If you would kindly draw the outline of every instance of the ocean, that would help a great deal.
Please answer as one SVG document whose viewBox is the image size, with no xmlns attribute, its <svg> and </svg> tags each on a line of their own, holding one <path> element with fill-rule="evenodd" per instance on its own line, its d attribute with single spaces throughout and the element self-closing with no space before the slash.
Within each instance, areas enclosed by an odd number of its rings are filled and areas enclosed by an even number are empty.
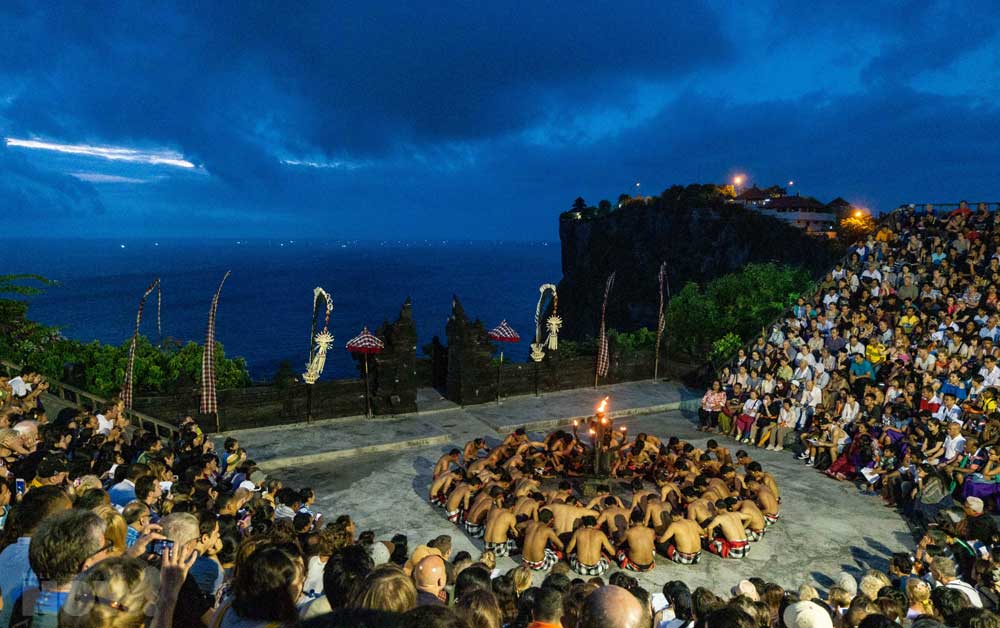
<svg viewBox="0 0 1000 628">
<path fill-rule="evenodd" d="M 334 297 L 331 326 L 336 342 L 327 359 L 323 379 L 358 376 L 344 345 L 366 325 L 373 331 L 385 320 L 394 321 L 405 298 L 411 297 L 418 334 L 418 352 L 437 334 L 445 344 L 445 323 L 451 311 L 452 294 L 457 295 L 470 318 L 480 318 L 489 330 L 504 319 L 521 335 L 521 343 L 504 345 L 505 357 L 525 361 L 534 332 L 534 313 L 541 283 L 557 283 L 562 276 L 559 242 L 399 241 L 388 242 L 301 240 L 21 240 L 0 240 L 0 273 L 37 273 L 60 282 L 30 301 L 29 318 L 58 327 L 67 338 L 120 344 L 132 335 L 139 298 L 155 276 L 162 280 L 162 336 L 203 343 L 211 299 L 226 270 L 232 271 L 219 300 L 216 339 L 224 345 L 227 356 L 244 356 L 254 381 L 268 381 L 284 359 L 301 372 L 308 357 L 314 286 L 321 286 Z M 147 301 L 141 331 L 156 342 L 155 292 Z"/>
</svg>

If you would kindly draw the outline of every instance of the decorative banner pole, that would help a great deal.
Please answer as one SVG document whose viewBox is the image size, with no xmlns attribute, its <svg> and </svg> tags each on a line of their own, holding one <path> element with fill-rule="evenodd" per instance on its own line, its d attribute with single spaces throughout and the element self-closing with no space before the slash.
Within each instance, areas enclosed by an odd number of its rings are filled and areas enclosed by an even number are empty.
<svg viewBox="0 0 1000 628">
<path fill-rule="evenodd" d="M 221 425 L 217 407 L 215 357 L 214 349 L 215 339 L 215 323 L 218 301 L 224 284 L 232 272 L 227 270 L 212 300 L 208 317 L 207 328 L 202 360 L 201 377 L 200 412 L 205 415 L 210 414 L 214 415 L 216 427 L 216 433 L 221 433 Z"/>
<path fill-rule="evenodd" d="M 351 339 L 346 345 L 347 350 L 353 354 L 359 353 L 363 355 L 364 363 L 365 394 L 366 404 L 366 416 L 370 419 L 373 415 L 370 397 L 369 377 L 367 356 L 370 354 L 379 354 L 384 348 L 384 342 L 369 332 L 365 326 L 361 333 L 357 336 Z"/>
<path fill-rule="evenodd" d="M 314 292 L 314 304 L 313 317 L 310 338 L 310 353 L 306 371 L 303 375 L 303 379 L 308 386 L 307 391 L 307 421 L 311 421 L 312 415 L 312 385 L 319 379 L 325 366 L 326 353 L 334 340 L 332 333 L 328 330 L 329 321 L 333 306 L 332 298 L 322 287 L 315 287 Z M 325 306 L 325 316 L 322 331 L 316 335 L 316 325 L 321 305 Z"/>
<path fill-rule="evenodd" d="M 126 410 L 131 410 L 133 401 L 134 367 L 135 350 L 139 334 L 140 326 L 146 300 L 151 293 L 156 289 L 158 302 L 157 313 L 157 323 L 158 337 L 162 338 L 161 321 L 160 317 L 162 301 L 162 293 L 160 289 L 160 278 L 155 278 L 144 293 L 140 301 L 137 313 L 135 329 L 130 346 L 124 382 L 121 396 Z"/>
<path fill-rule="evenodd" d="M 496 327 L 487 333 L 488 337 L 492 340 L 503 343 L 518 343 L 520 340 L 519 334 L 509 326 L 505 319 Z M 501 401 L 502 370 L 503 364 L 503 351 L 501 347 L 498 370 L 497 383 L 497 405 L 500 405 Z"/>
<path fill-rule="evenodd" d="M 654 381 L 658 379 L 658 367 L 662 335 L 665 328 L 665 313 L 664 286 L 666 286 L 668 301 L 669 299 L 669 286 L 666 268 L 666 261 L 661 263 L 658 275 L 659 289 L 659 304 L 657 330 L 654 364 Z"/>
<path fill-rule="evenodd" d="M 554 351 L 558 349 L 558 332 L 562 325 L 562 319 L 558 315 L 558 298 L 556 286 L 552 284 L 544 284 L 539 287 L 540 295 L 536 308 L 535 320 L 536 328 L 535 342 L 531 344 L 531 358 L 535 363 L 535 396 L 539 396 L 538 385 L 538 363 L 544 359 L 545 355 L 544 347 Z M 552 315 L 546 320 L 546 327 L 549 333 L 543 343 L 542 334 L 541 318 L 545 296 L 547 292 L 551 292 Z"/>
<path fill-rule="evenodd" d="M 616 272 L 612 272 L 606 282 L 606 286 L 601 311 L 601 319 L 598 343 L 599 342 L 597 361 L 595 372 L 595 381 L 594 386 L 597 387 L 599 377 L 606 377 L 608 372 L 610 361 L 608 342 L 606 332 L 606 309 L 610 291 L 614 282 Z"/>
</svg>

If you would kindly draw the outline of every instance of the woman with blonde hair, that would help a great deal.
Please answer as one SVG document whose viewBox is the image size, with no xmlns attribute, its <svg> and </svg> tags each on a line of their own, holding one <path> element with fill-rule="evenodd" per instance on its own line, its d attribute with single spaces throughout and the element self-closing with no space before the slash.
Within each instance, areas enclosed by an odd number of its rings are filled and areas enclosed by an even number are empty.
<svg viewBox="0 0 1000 628">
<path fill-rule="evenodd" d="M 909 607 L 906 613 L 906 618 L 911 620 L 921 615 L 934 615 L 934 609 L 931 599 L 931 589 L 928 583 L 918 578 L 911 577 L 907 579 L 906 588 L 906 594 L 909 601 Z"/>
<path fill-rule="evenodd" d="M 527 567 L 522 564 L 508 571 L 506 575 L 511 577 L 514 583 L 515 591 L 518 598 L 528 589 L 532 587 L 532 571 Z"/>
<path fill-rule="evenodd" d="M 348 606 L 352 608 L 368 609 L 400 613 L 405 613 L 416 607 L 417 592 L 413 580 L 404 573 L 402 569 L 393 564 L 384 564 L 376 567 L 359 585 L 350 599 Z"/>
<path fill-rule="evenodd" d="M 109 552 L 109 555 L 120 556 L 126 552 L 127 525 L 124 518 L 114 507 L 107 505 L 100 505 L 92 510 L 105 522 L 105 537 L 107 541 L 112 544 L 112 548 Z"/>
</svg>

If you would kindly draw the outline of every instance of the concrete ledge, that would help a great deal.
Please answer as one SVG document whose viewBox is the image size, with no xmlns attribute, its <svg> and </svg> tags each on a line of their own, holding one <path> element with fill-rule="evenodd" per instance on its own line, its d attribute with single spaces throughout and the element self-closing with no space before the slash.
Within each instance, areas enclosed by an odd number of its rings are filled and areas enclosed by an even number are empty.
<svg viewBox="0 0 1000 628">
<path fill-rule="evenodd" d="M 373 445 L 294 456 L 278 457 L 263 461 L 258 465 L 263 469 L 272 470 L 292 466 L 306 465 L 383 452 L 396 452 L 404 450 L 444 444 L 451 442 L 451 436 L 447 434 L 425 438 L 419 438 Z"/>
<path fill-rule="evenodd" d="M 572 424 L 574 420 L 582 422 L 589 420 L 594 415 L 588 415 L 531 421 L 515 424 L 496 425 L 484 419 L 482 420 L 492 427 L 500 434 L 508 434 L 522 427 L 529 431 L 544 431 Z M 685 409 L 686 402 L 679 401 L 662 404 L 625 409 L 611 412 L 610 417 L 614 419 Z"/>
</svg>

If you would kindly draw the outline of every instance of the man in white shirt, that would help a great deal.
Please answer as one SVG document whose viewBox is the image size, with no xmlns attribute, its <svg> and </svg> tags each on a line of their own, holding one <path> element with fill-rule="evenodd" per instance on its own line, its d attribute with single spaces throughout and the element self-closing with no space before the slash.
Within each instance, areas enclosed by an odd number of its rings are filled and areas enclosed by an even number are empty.
<svg viewBox="0 0 1000 628">
<path fill-rule="evenodd" d="M 985 326 L 980 330 L 979 335 L 982 338 L 989 338 L 995 341 L 1000 333 L 1000 327 L 998 324 L 996 316 L 990 316 Z"/>
<path fill-rule="evenodd" d="M 1000 367 L 998 367 L 996 358 L 992 356 L 987 356 L 984 361 L 984 365 L 979 372 L 984 378 L 983 384 L 987 387 L 992 387 L 1000 383 Z"/>
<path fill-rule="evenodd" d="M 933 577 L 941 586 L 957 590 L 964 594 L 968 599 L 971 605 L 976 608 L 983 608 L 983 604 L 980 596 L 976 589 L 969 584 L 957 578 L 957 572 L 955 563 L 952 559 L 942 556 L 938 556 L 933 559 L 930 569 Z"/>
<path fill-rule="evenodd" d="M 947 421 L 956 422 L 961 426 L 961 419 L 962 409 L 957 405 L 955 395 L 951 393 L 945 393 L 943 403 L 934 414 L 934 418 L 945 423 Z"/>
<path fill-rule="evenodd" d="M 961 433 L 961 422 L 952 421 L 948 423 L 947 434 L 944 443 L 944 451 L 941 461 L 942 464 L 949 464 L 953 462 L 964 453 L 966 439 Z"/>
<path fill-rule="evenodd" d="M 857 354 L 864 356 L 866 352 L 866 346 L 861 342 L 859 338 L 855 335 L 849 343 L 847 347 L 848 355 L 852 357 Z"/>
</svg>

